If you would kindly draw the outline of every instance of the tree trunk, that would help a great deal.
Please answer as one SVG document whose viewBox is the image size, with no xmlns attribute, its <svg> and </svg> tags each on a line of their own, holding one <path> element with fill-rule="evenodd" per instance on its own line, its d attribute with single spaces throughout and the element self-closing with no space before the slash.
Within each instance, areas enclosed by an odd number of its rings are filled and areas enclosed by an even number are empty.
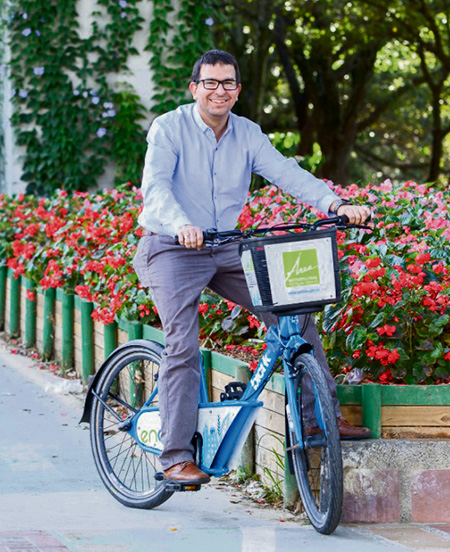
<svg viewBox="0 0 450 552">
<path fill-rule="evenodd" d="M 331 139 L 323 138 L 320 142 L 324 160 L 317 172 L 318 177 L 329 179 L 336 184 L 340 184 L 344 186 L 349 184 L 349 177 L 350 155 L 353 149 L 354 141 L 349 139 L 348 141 L 342 140 L 335 140 L 332 136 Z"/>
</svg>

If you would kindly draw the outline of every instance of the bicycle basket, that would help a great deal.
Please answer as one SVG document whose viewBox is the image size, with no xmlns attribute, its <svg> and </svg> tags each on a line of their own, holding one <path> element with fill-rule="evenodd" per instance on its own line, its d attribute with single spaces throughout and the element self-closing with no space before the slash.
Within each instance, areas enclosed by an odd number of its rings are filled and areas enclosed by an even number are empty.
<svg viewBox="0 0 450 552">
<path fill-rule="evenodd" d="M 239 248 L 242 264 L 253 304 L 257 312 L 270 312 L 281 315 L 311 312 L 322 310 L 324 305 L 339 302 L 341 293 L 336 234 L 335 229 L 317 230 L 319 231 L 248 239 L 241 242 Z"/>
</svg>

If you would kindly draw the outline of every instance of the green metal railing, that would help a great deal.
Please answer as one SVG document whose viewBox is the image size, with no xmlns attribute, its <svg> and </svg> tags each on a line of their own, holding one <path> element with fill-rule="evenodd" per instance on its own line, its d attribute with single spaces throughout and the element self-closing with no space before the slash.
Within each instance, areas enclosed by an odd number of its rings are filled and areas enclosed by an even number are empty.
<svg viewBox="0 0 450 552">
<path fill-rule="evenodd" d="M 26 308 L 25 311 L 25 327 L 24 344 L 27 349 L 34 346 L 36 342 L 36 287 L 34 283 L 28 279 L 23 278 L 21 283 L 25 282 L 26 289 L 27 293 L 27 297 L 25 301 Z M 29 294 L 33 294 L 34 298 L 33 299 L 28 297 Z"/>
<path fill-rule="evenodd" d="M 10 288 L 10 302 L 9 306 L 10 312 L 10 325 L 9 332 L 11 336 L 18 336 L 20 332 L 20 278 L 14 278 L 14 270 L 9 270 Z"/>
</svg>

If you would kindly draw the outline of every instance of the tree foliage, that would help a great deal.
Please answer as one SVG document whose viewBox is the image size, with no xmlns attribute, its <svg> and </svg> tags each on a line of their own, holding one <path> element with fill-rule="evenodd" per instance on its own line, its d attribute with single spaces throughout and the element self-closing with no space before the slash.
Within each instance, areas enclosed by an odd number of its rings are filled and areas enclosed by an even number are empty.
<svg viewBox="0 0 450 552">
<path fill-rule="evenodd" d="M 299 0 L 269 2 L 265 0 L 230 0 L 223 5 L 223 12 L 228 20 L 217 30 L 217 41 L 236 55 L 243 68 L 243 87 L 241 112 L 255 119 L 269 132 L 294 132 L 300 135 L 297 152 L 301 157 L 313 155 L 315 144 L 319 144 L 323 159 L 318 174 L 341 182 L 368 177 L 374 172 L 402 178 L 413 176 L 420 180 L 435 180 L 446 173 L 445 140 L 449 132 L 448 88 L 450 42 L 449 21 L 449 4 L 447 0 L 412 0 L 406 3 L 401 0 L 387 3 L 382 0 Z"/>
</svg>

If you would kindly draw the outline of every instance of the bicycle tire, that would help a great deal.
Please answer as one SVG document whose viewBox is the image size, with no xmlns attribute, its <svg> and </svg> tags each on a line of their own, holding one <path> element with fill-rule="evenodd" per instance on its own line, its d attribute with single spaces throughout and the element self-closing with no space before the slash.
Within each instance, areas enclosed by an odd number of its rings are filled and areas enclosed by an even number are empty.
<svg viewBox="0 0 450 552">
<path fill-rule="evenodd" d="M 288 448 L 301 498 L 306 513 L 311 523 L 318 532 L 324 534 L 331 534 L 336 528 L 339 523 L 342 511 L 343 493 L 343 475 L 341 446 L 335 411 L 327 383 L 321 367 L 312 355 L 307 353 L 299 355 L 295 360 L 294 364 L 296 377 L 293 382 L 297 405 L 297 409 L 298 413 L 302 435 L 298 435 L 292 423 L 288 423 L 289 444 Z M 311 379 L 315 390 L 314 411 L 315 421 L 304 419 L 302 404 L 302 385 L 306 377 Z M 313 434 L 308 433 L 308 427 L 312 429 Z"/>
<path fill-rule="evenodd" d="M 157 482 L 154 476 L 156 472 L 162 471 L 157 455 L 144 451 L 126 430 L 119 429 L 119 422 L 100 400 L 95 397 L 91 414 L 90 429 L 91 443 L 95 464 L 104 485 L 116 500 L 128 507 L 146 509 L 155 508 L 169 499 L 173 492 L 166 490 L 164 482 Z M 130 344 L 129 348 L 125 347 L 119 355 L 112 355 L 109 365 L 108 362 L 96 387 L 96 393 L 115 413 L 125 420 L 141 408 L 156 385 L 161 359 L 162 346 L 150 341 L 145 345 Z M 157 393 L 150 406 L 157 406 Z"/>
</svg>

